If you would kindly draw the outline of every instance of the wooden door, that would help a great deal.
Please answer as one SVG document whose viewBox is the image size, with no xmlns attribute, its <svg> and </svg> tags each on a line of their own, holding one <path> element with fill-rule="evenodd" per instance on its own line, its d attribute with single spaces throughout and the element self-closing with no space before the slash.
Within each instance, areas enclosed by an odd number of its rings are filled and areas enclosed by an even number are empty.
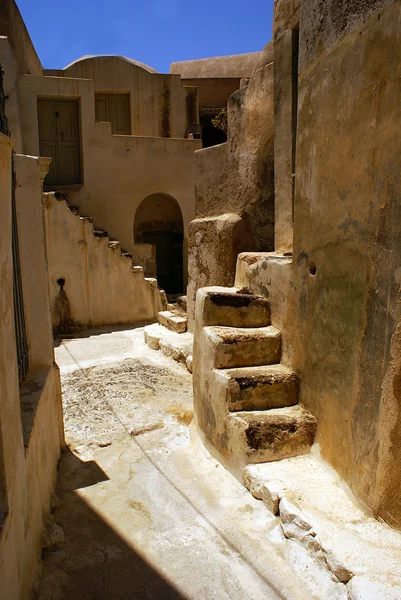
<svg viewBox="0 0 401 600">
<path fill-rule="evenodd" d="M 78 113 L 78 101 L 39 100 L 38 105 L 40 156 L 51 156 L 52 160 L 49 172 L 44 181 L 45 185 L 65 185 L 81 183 L 79 128 Z"/>
</svg>

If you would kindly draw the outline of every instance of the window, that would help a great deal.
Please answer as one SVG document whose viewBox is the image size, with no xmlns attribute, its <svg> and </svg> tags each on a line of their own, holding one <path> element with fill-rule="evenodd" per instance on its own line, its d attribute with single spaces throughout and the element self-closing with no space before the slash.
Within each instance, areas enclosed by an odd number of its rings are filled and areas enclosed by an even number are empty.
<svg viewBox="0 0 401 600">
<path fill-rule="evenodd" d="M 111 124 L 112 133 L 116 135 L 131 135 L 130 116 L 130 101 L 129 94 L 97 93 L 95 95 L 95 118 L 97 122 L 110 122 Z"/>
</svg>

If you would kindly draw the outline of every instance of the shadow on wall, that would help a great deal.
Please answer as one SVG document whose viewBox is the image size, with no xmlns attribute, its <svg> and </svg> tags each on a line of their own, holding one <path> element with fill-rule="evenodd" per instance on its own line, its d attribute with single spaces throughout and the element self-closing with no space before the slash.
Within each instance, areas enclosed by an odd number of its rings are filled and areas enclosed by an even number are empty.
<svg viewBox="0 0 401 600">
<path fill-rule="evenodd" d="M 102 482 L 107 485 L 108 477 L 94 461 L 83 462 L 68 449 L 61 457 L 57 493 L 61 501 L 54 513 L 55 521 L 65 532 L 65 542 L 61 548 L 56 546 L 44 550 L 42 576 L 33 597 L 34 600 L 52 600 L 56 598 L 66 600 L 111 600 L 144 599 L 148 600 L 171 599 L 177 600 L 184 597 L 155 570 L 106 523 L 93 508 L 88 505 L 77 490 Z"/>
<path fill-rule="evenodd" d="M 183 220 L 181 210 L 177 201 L 169 195 L 163 194 L 152 194 L 143 200 L 136 211 L 134 225 L 134 243 L 143 243 L 155 245 L 156 251 L 156 259 L 157 279 L 160 287 L 168 293 L 183 293 Z"/>
</svg>

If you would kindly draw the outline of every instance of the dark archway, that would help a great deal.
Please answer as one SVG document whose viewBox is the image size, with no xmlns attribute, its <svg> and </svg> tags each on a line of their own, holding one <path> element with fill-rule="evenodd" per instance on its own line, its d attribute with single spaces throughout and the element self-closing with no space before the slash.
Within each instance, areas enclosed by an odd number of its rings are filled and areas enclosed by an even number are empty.
<svg viewBox="0 0 401 600">
<path fill-rule="evenodd" d="M 177 201 L 173 198 L 165 194 L 153 194 L 143 199 L 136 212 L 134 226 L 134 237 L 135 243 L 148 243 L 154 245 L 156 249 L 156 258 L 157 278 L 160 287 L 170 294 L 178 294 L 183 293 L 183 220 L 181 210 Z"/>
</svg>

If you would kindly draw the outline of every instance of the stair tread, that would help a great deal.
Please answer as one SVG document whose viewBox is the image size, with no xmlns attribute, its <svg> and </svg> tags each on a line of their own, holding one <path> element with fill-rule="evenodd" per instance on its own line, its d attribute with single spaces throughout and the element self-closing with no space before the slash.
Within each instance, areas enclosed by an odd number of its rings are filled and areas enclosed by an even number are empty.
<svg viewBox="0 0 401 600">
<path fill-rule="evenodd" d="M 286 377 L 296 376 L 295 372 L 291 369 L 279 363 L 278 364 L 246 367 L 238 367 L 226 369 L 214 369 L 219 373 L 228 378 L 239 380 L 243 378 L 263 382 L 263 379 L 271 380 L 272 378 L 276 378 L 280 379 Z"/>
<path fill-rule="evenodd" d="M 233 343 L 255 341 L 264 338 L 277 337 L 281 336 L 280 330 L 272 326 L 252 327 L 238 327 L 222 326 L 216 325 L 218 326 L 206 326 L 204 329 L 218 337 L 225 343 Z"/>
<path fill-rule="evenodd" d="M 171 311 L 162 311 L 158 313 L 158 314 L 166 319 L 171 319 L 175 321 L 187 321 L 187 317 L 186 316 L 178 315 L 174 313 Z"/>
<path fill-rule="evenodd" d="M 239 288 L 227 288 L 211 287 L 206 289 L 210 298 L 217 304 L 224 306 L 227 301 L 228 306 L 239 307 L 245 307 L 254 302 L 260 303 L 262 305 L 270 305 L 269 301 L 265 297 L 251 293 L 243 293 Z"/>
<path fill-rule="evenodd" d="M 242 419 L 248 423 L 261 422 L 271 422 L 277 419 L 282 419 L 284 418 L 289 420 L 305 416 L 305 418 L 314 418 L 309 411 L 299 404 L 292 406 L 278 408 L 274 408 L 266 410 L 240 411 L 231 412 L 228 418 Z"/>
</svg>

